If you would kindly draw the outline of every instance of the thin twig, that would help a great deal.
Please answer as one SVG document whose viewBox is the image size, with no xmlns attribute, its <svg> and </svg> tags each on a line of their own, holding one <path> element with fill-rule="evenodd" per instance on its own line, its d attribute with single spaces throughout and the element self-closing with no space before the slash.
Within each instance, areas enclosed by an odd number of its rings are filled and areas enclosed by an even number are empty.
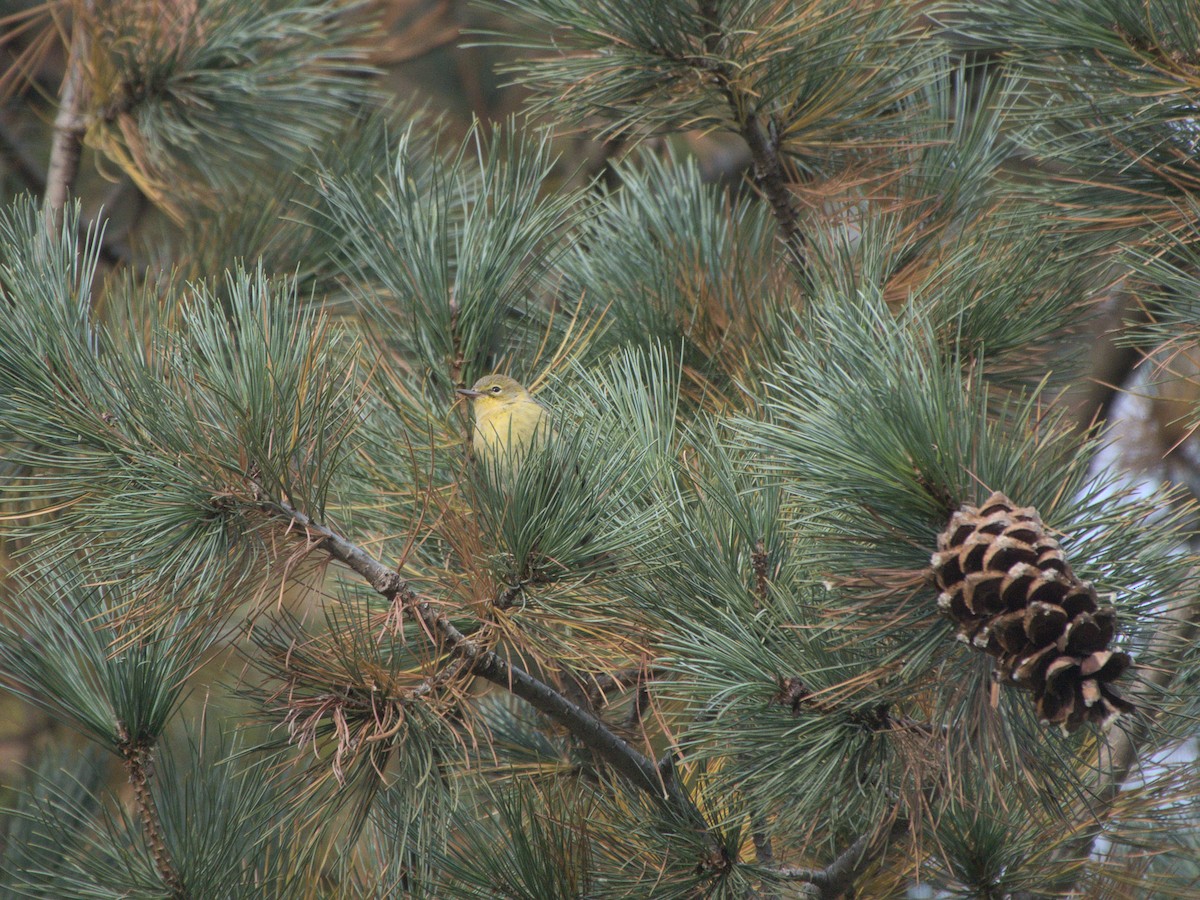
<svg viewBox="0 0 1200 900">
<path fill-rule="evenodd" d="M 46 187 L 45 181 L 35 165 L 30 154 L 23 147 L 11 128 L 11 120 L 6 111 L 0 111 L 0 153 L 3 157 L 7 168 L 21 180 L 29 192 L 38 195 L 43 195 Z"/>
<path fill-rule="evenodd" d="M 754 591 L 756 599 L 756 608 L 763 608 L 767 605 L 769 597 L 769 583 L 768 576 L 769 556 L 763 539 L 758 539 L 755 543 L 754 549 L 751 555 L 752 568 L 755 579 Z"/>
<path fill-rule="evenodd" d="M 667 676 L 667 670 L 654 666 L 641 665 L 621 669 L 608 673 L 604 672 L 587 675 L 591 682 L 586 689 L 590 700 L 598 704 L 606 693 L 623 691 L 631 687 L 640 686 L 646 682 Z"/>
<path fill-rule="evenodd" d="M 264 509 L 303 529 L 316 546 L 360 575 L 379 593 L 390 601 L 400 600 L 406 609 L 416 615 L 445 652 L 458 659 L 465 660 L 471 673 L 504 688 L 565 727 L 632 785 L 653 797 L 666 809 L 690 821 L 713 841 L 704 818 L 676 778 L 663 777 L 658 766 L 610 730 L 606 724 L 549 686 L 462 633 L 444 612 L 416 596 L 399 575 L 338 534 L 282 501 L 263 501 Z"/>
<path fill-rule="evenodd" d="M 1153 708 L 1147 702 L 1126 727 L 1111 727 L 1105 734 L 1098 751 L 1097 782 L 1088 793 L 1085 806 L 1078 811 L 1079 820 L 1092 819 L 1081 831 L 1078 837 L 1065 845 L 1056 855 L 1059 860 L 1081 862 L 1089 858 L 1095 843 L 1102 832 L 1112 805 L 1137 763 L 1146 743 L 1152 738 L 1153 715 L 1145 710 Z M 1178 648 L 1193 644 L 1200 635 L 1200 601 L 1189 599 L 1169 610 L 1167 614 L 1173 621 L 1171 626 L 1158 632 L 1149 648 L 1148 657 L 1162 659 Z M 1143 680 L 1143 695 L 1164 689 L 1178 672 L 1174 667 L 1161 663 L 1147 670 Z"/>
<path fill-rule="evenodd" d="M 786 867 L 772 870 L 773 874 L 782 880 L 806 882 L 809 888 L 804 895 L 815 900 L 831 900 L 851 889 L 856 881 L 875 861 L 879 851 L 885 849 L 888 841 L 907 830 L 907 820 L 895 819 L 882 833 L 868 832 L 859 837 L 827 866 L 820 869 L 792 867 Z"/>
<path fill-rule="evenodd" d="M 59 107 L 54 120 L 53 137 L 46 180 L 44 202 L 47 230 L 56 235 L 62 226 L 64 207 L 77 175 L 87 121 L 81 111 L 86 91 L 86 66 L 90 52 L 92 0 L 83 0 L 74 9 L 71 26 L 71 36 Z"/>
<path fill-rule="evenodd" d="M 458 326 L 460 309 L 452 287 L 448 305 L 450 314 L 449 329 L 453 351 L 450 366 L 451 385 L 459 386 L 464 359 L 461 344 L 461 336 Z"/>
<path fill-rule="evenodd" d="M 491 122 L 494 118 L 489 102 L 488 92 L 481 76 L 488 68 L 482 57 L 482 50 L 478 45 L 458 46 L 452 56 L 463 93 L 469 103 L 473 115 L 483 123 Z M 471 27 L 470 16 L 466 4 L 456 3 L 453 7 L 453 13 L 461 29 Z"/>
<path fill-rule="evenodd" d="M 500 593 L 493 602 L 493 607 L 498 610 L 506 610 L 512 607 L 517 600 L 524 592 L 528 584 L 536 583 L 537 579 L 533 578 L 520 580 L 514 584 L 507 585 Z"/>
<path fill-rule="evenodd" d="M 30 154 L 23 148 L 13 131 L 11 117 L 4 111 L 0 109 L 0 153 L 9 169 L 22 181 L 29 192 L 34 195 L 45 195 L 46 182 L 35 165 Z M 129 256 L 128 248 L 121 245 L 114 230 L 106 230 L 98 249 L 100 260 L 107 265 L 116 266 L 124 262 Z M 87 228 L 81 224 L 76 232 L 82 241 L 87 238 Z M 115 189 L 103 206 L 110 210 L 114 205 Z M 122 189 L 128 182 L 120 182 L 117 187 Z M 131 227 L 128 223 L 123 230 L 127 232 Z M 139 191 L 138 199 L 144 199 Z"/>
<path fill-rule="evenodd" d="M 749 147 L 753 160 L 753 182 L 770 205 L 784 243 L 802 276 L 807 277 L 809 268 L 806 239 L 799 225 L 799 211 L 793 194 L 789 188 L 787 174 L 781 157 L 779 140 L 773 122 L 769 119 L 765 124 L 754 97 L 739 87 L 733 68 L 718 59 L 718 53 L 725 38 L 716 0 L 699 0 L 699 12 L 708 29 L 704 39 L 705 58 L 693 61 L 710 74 L 713 82 L 728 104 L 738 131 Z"/>
<path fill-rule="evenodd" d="M 940 732 L 944 733 L 948 730 L 947 726 L 937 726 L 908 717 L 892 715 L 888 704 L 884 703 L 866 707 L 857 707 L 821 696 L 821 692 L 813 692 L 799 677 L 779 678 L 779 690 L 773 701 L 792 710 L 793 715 L 799 716 L 803 710 L 823 715 L 840 715 L 849 723 L 872 732 L 895 731 L 906 731 L 931 737 Z"/>
<path fill-rule="evenodd" d="M 411 14 L 422 3 L 392 3 L 380 19 L 380 27 L 385 37 L 371 51 L 371 60 L 377 66 L 391 66 L 415 60 L 457 41 L 461 33 L 460 25 L 454 20 L 451 0 L 437 0 L 432 6 L 423 10 L 406 24 L 400 34 L 394 31 L 402 18 Z"/>
<path fill-rule="evenodd" d="M 771 838 L 765 818 L 759 813 L 752 813 L 750 817 L 751 835 L 755 853 L 756 862 L 760 865 L 770 867 L 775 866 L 775 861 Z M 778 894 L 772 886 L 763 886 L 760 890 L 759 897 L 763 900 L 778 900 Z"/>
</svg>

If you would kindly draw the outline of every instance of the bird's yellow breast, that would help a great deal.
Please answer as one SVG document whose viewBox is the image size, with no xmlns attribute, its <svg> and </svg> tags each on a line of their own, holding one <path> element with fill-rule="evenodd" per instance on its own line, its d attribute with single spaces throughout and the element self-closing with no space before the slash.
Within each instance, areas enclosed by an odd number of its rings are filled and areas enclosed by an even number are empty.
<svg viewBox="0 0 1200 900">
<path fill-rule="evenodd" d="M 477 456 L 487 458 L 506 457 L 507 462 L 514 463 L 525 453 L 534 439 L 548 424 L 548 416 L 545 408 L 528 396 L 509 399 L 495 399 L 484 396 L 475 400 L 475 423 L 473 435 L 473 447 Z"/>
</svg>

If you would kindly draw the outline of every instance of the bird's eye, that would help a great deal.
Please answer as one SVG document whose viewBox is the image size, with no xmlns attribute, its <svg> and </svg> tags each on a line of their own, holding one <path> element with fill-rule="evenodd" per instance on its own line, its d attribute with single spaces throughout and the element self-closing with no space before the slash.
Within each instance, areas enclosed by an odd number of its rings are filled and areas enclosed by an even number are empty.
<svg viewBox="0 0 1200 900">
<path fill-rule="evenodd" d="M 501 392 L 501 388 L 499 385 L 495 385 L 490 389 L 491 393 L 495 394 L 499 394 Z"/>
</svg>

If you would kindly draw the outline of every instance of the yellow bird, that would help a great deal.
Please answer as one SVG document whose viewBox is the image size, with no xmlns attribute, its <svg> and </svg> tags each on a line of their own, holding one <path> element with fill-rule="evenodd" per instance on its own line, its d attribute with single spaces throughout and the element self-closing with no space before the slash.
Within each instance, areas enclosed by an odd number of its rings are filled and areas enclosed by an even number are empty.
<svg viewBox="0 0 1200 900">
<path fill-rule="evenodd" d="M 510 377 L 500 374 L 482 376 L 470 389 L 457 389 L 457 393 L 470 398 L 474 414 L 473 449 L 477 458 L 494 461 L 514 474 L 522 457 L 539 434 L 546 435 L 550 427 L 550 413 L 544 406 L 536 401 L 524 386 Z"/>
</svg>

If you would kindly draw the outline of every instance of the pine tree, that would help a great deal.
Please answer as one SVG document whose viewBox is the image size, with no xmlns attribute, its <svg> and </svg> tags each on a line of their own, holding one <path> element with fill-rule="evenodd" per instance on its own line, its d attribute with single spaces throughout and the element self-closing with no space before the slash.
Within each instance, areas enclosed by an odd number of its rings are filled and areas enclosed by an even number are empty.
<svg viewBox="0 0 1200 900">
<path fill-rule="evenodd" d="M 515 0 L 475 11 L 465 65 L 498 58 L 525 109 L 472 125 L 392 97 L 378 68 L 459 35 L 453 4 L 353 4 L 339 0 L 65 0 L 5 7 L 4 205 L 0 212 L 0 479 L 5 553 L 0 678 L 30 723 L 49 717 L 25 769 L 6 768 L 0 823 L 0 895 L 43 898 L 1200 897 L 1195 721 L 1200 712 L 1195 555 L 1200 305 L 1196 97 L 1200 95 L 1200 7 L 1189 0 L 1037 2 Z M 553 413 L 554 429 L 511 476 L 470 456 L 470 418 L 453 391 L 494 370 L 521 379 Z M 746 164 L 731 175 L 694 148 L 720 143 Z M 50 71 L 62 83 L 38 133 L 39 81 Z M 102 209 L 93 169 L 123 185 Z M 44 133 L 41 163 L 24 139 Z"/>
</svg>

